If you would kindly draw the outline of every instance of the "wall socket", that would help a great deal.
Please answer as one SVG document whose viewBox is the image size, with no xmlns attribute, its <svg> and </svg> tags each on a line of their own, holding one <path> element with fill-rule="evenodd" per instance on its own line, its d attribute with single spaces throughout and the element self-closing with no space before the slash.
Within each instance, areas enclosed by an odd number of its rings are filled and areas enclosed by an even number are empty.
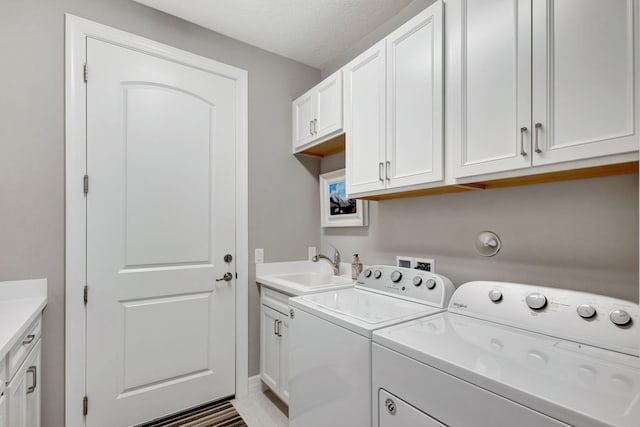
<svg viewBox="0 0 640 427">
<path fill-rule="evenodd" d="M 255 262 L 255 264 L 259 264 L 264 263 L 264 249 L 262 248 L 257 248 L 256 247 L 254 256 Z"/>
<path fill-rule="evenodd" d="M 311 247 L 308 247 L 308 260 L 312 260 L 317 254 L 317 247 L 313 246 L 309 246 Z"/>
<path fill-rule="evenodd" d="M 404 256 L 396 256 L 396 265 L 399 267 L 418 269 L 424 271 L 435 272 L 435 260 L 427 258 L 420 258 Z"/>
</svg>

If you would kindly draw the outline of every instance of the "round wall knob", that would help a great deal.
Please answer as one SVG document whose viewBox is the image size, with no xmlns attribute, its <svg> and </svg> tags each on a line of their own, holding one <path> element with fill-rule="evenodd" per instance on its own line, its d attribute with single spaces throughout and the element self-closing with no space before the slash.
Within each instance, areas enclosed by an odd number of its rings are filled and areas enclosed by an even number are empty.
<svg viewBox="0 0 640 427">
<path fill-rule="evenodd" d="M 396 283 L 400 281 L 402 278 L 402 274 L 401 272 L 396 270 L 392 272 L 390 277 L 391 277 L 392 282 Z"/>
<path fill-rule="evenodd" d="M 545 307 L 547 303 L 547 300 L 545 296 L 539 293 L 532 293 L 526 296 L 526 302 L 529 308 L 533 310 L 539 310 Z"/>
<path fill-rule="evenodd" d="M 374 273 L 374 278 L 376 279 L 380 279 L 382 275 L 382 272 L 380 270 L 376 270 Z"/>
<path fill-rule="evenodd" d="M 432 289 L 434 289 L 436 285 L 436 281 L 433 279 L 428 279 L 425 283 L 426 287 L 431 290 Z"/>
<path fill-rule="evenodd" d="M 624 326 L 630 323 L 631 321 L 631 316 L 625 310 L 617 309 L 612 311 L 611 312 L 609 316 L 610 320 L 615 324 L 619 326 Z"/>
<path fill-rule="evenodd" d="M 415 276 L 412 280 L 413 285 L 416 286 L 420 286 L 422 283 L 422 278 L 419 276 Z"/>
<path fill-rule="evenodd" d="M 502 293 L 500 290 L 494 289 L 490 291 L 488 295 L 491 301 L 496 302 L 498 302 L 502 300 Z"/>
<path fill-rule="evenodd" d="M 596 312 L 596 310 L 592 305 L 586 304 L 582 304 L 577 307 L 577 312 L 579 316 L 585 319 L 589 319 L 595 316 Z"/>
<path fill-rule="evenodd" d="M 373 272 L 369 269 L 368 269 L 364 271 L 364 276 L 367 278 L 371 277 L 372 273 Z"/>
</svg>

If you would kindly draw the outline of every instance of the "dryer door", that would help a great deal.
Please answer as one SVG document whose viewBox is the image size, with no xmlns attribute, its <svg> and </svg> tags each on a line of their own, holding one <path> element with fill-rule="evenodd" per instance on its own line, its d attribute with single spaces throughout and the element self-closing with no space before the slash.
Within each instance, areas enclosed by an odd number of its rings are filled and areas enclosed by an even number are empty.
<svg viewBox="0 0 640 427">
<path fill-rule="evenodd" d="M 447 427 L 428 415 L 422 412 L 391 394 L 382 389 L 379 392 L 379 400 L 378 404 L 379 412 L 379 427 Z"/>
</svg>

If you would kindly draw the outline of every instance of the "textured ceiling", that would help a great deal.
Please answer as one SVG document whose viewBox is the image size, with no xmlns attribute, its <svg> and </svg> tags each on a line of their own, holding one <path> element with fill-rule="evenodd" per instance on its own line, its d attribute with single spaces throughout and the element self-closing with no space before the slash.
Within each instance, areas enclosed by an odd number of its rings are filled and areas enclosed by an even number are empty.
<svg viewBox="0 0 640 427">
<path fill-rule="evenodd" d="M 412 0 L 133 0 L 171 14 L 247 43 L 320 69 L 358 40 L 373 30 L 409 4 Z"/>
</svg>

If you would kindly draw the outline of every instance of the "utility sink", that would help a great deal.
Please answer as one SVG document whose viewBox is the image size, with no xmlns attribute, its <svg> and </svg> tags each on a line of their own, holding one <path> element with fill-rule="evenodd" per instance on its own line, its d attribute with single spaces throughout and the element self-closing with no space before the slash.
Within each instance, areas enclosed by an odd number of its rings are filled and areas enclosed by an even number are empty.
<svg viewBox="0 0 640 427">
<path fill-rule="evenodd" d="M 303 273 L 297 273 L 277 275 L 273 276 L 273 277 L 295 283 L 297 285 L 311 288 L 322 287 L 330 285 L 344 285 L 351 284 L 354 282 L 346 277 L 336 276 L 329 273 L 315 272 L 305 272 Z"/>
</svg>

